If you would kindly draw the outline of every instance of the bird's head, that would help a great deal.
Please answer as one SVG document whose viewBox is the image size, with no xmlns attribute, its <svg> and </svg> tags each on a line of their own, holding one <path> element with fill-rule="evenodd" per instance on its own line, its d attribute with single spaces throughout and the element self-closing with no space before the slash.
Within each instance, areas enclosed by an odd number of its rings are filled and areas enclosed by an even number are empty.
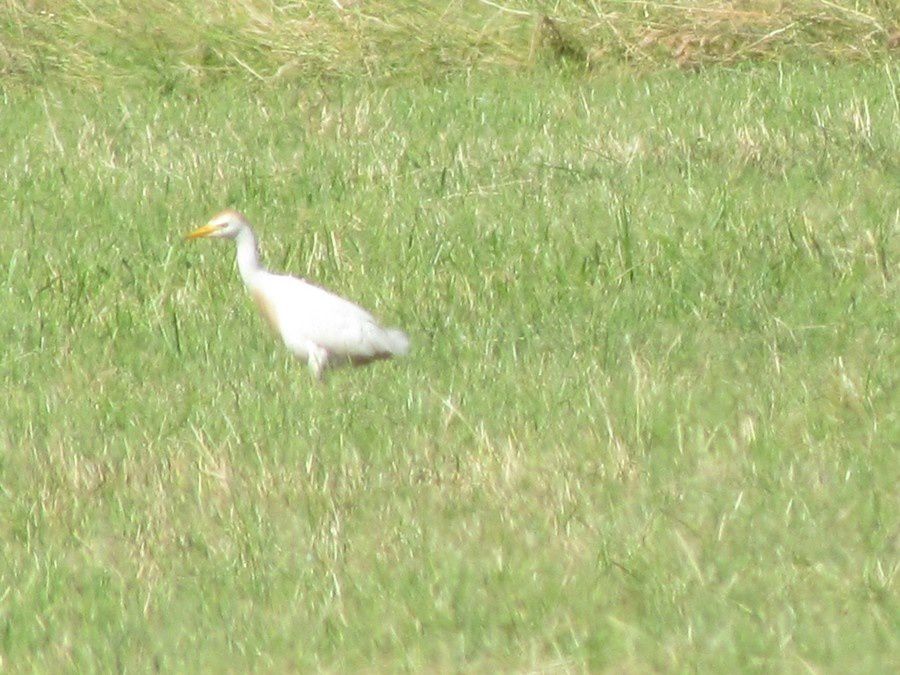
<svg viewBox="0 0 900 675">
<path fill-rule="evenodd" d="M 223 238 L 234 239 L 242 229 L 249 227 L 249 224 L 244 215 L 235 210 L 228 209 L 217 214 L 205 225 L 186 235 L 186 239 L 207 238 Z"/>
</svg>

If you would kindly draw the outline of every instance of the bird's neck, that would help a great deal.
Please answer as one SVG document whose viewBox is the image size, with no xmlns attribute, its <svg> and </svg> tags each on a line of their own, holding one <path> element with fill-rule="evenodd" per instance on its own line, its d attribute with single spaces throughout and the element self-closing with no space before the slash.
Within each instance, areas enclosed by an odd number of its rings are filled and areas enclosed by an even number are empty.
<svg viewBox="0 0 900 675">
<path fill-rule="evenodd" d="M 260 262 L 256 237 L 249 227 L 244 227 L 239 232 L 236 238 L 237 252 L 237 262 L 240 273 L 245 285 L 251 285 L 253 279 L 262 269 Z"/>
</svg>

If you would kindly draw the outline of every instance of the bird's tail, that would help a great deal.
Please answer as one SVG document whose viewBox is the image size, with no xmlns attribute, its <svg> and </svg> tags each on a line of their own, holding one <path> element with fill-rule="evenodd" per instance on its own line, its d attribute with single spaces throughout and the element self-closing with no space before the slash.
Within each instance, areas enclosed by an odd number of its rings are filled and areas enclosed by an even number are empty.
<svg viewBox="0 0 900 675">
<path fill-rule="evenodd" d="M 398 356 L 402 356 L 408 353 L 410 346 L 410 340 L 407 334 L 399 329 L 390 328 L 384 330 L 384 342 L 387 349 L 392 355 Z"/>
</svg>

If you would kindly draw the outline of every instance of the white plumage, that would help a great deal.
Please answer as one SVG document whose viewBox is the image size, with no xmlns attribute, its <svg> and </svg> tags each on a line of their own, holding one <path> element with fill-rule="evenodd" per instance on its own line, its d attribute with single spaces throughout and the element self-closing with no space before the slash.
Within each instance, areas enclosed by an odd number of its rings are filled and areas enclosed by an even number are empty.
<svg viewBox="0 0 900 675">
<path fill-rule="evenodd" d="M 260 264 L 256 238 L 246 218 L 236 210 L 226 210 L 216 215 L 205 225 L 186 236 L 191 239 L 203 237 L 236 239 L 239 271 L 246 287 L 263 315 L 295 356 L 306 361 L 313 374 L 320 380 L 328 369 L 350 364 L 358 365 L 406 354 L 409 349 L 409 337 L 401 330 L 381 327 L 372 315 L 357 305 L 326 290 L 299 278 L 267 272 Z"/>
</svg>

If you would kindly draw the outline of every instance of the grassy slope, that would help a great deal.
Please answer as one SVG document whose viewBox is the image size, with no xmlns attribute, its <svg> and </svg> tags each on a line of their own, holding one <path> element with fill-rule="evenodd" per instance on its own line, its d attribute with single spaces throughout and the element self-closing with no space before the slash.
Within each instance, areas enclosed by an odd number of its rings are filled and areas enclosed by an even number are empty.
<svg viewBox="0 0 900 675">
<path fill-rule="evenodd" d="M 606 70 L 611 60 L 654 68 L 666 63 L 687 67 L 772 59 L 816 57 L 842 61 L 882 58 L 900 48 L 900 6 L 893 0 L 672 0 L 668 2 L 633 0 L 523 0 L 515 3 L 468 0 L 324 0 L 288 2 L 265 0 L 52 0 L 7 0 L 0 9 L 0 72 L 6 81 L 30 82 L 59 78 L 99 87 L 109 80 L 147 82 L 168 89 L 238 77 L 280 83 L 308 77 L 377 76 L 429 76 L 432 72 L 492 68 L 520 68 L 544 60 L 563 60 L 579 68 Z"/>
<path fill-rule="evenodd" d="M 773 66 L 638 75 L 614 70 L 585 80 L 539 71 L 512 77 L 453 77 L 431 85 L 388 85 L 351 80 L 318 88 L 287 80 L 272 88 L 225 78 L 214 87 L 140 91 L 110 83 L 99 95 L 59 87 L 4 93 L 0 146 L 6 148 L 0 195 L 0 273 L 5 280 L 0 435 L 0 655 L 4 667 L 300 667 L 525 668 L 557 665 L 622 670 L 822 667 L 883 672 L 897 656 L 897 320 L 899 71 L 891 66 Z M 267 260 L 343 291 L 414 334 L 417 349 L 410 360 L 337 375 L 321 389 L 266 336 L 240 289 L 229 244 L 182 244 L 178 235 L 224 204 L 241 205 L 258 224 Z"/>
</svg>

